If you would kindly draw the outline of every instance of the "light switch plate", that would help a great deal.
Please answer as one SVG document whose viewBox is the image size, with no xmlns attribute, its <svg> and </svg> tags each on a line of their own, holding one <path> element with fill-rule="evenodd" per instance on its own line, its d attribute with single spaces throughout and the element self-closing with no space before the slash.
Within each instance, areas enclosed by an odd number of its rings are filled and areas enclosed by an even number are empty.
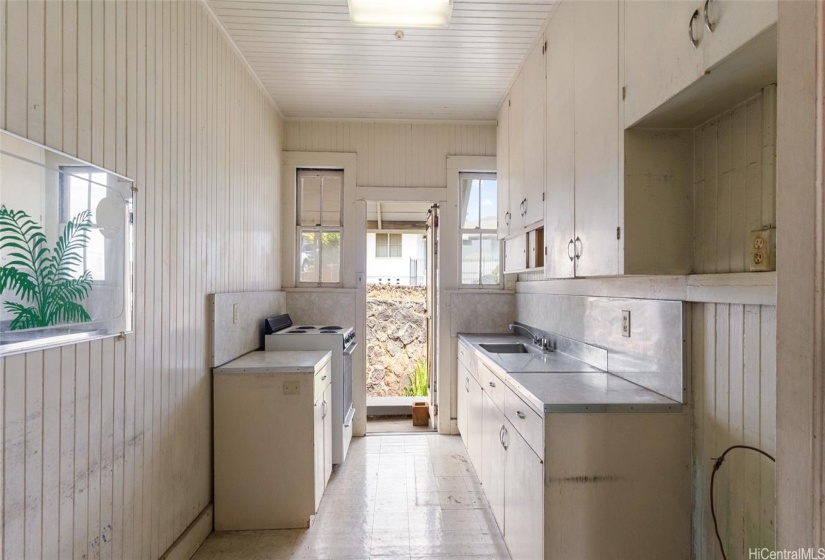
<svg viewBox="0 0 825 560">
<path fill-rule="evenodd" d="M 631 316 L 629 310 L 622 310 L 622 337 L 631 337 Z"/>
</svg>

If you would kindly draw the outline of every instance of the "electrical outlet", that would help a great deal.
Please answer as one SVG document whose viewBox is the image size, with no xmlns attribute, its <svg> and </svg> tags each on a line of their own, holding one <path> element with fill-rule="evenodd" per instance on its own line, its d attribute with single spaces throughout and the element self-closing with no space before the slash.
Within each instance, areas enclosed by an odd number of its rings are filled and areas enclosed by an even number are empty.
<svg viewBox="0 0 825 560">
<path fill-rule="evenodd" d="M 238 324 L 239 320 L 239 305 L 240 304 L 237 303 L 233 304 L 233 324 Z"/>
<path fill-rule="evenodd" d="M 749 254 L 749 267 L 750 271 L 770 271 L 775 270 L 775 228 L 751 231 L 751 242 Z"/>
<path fill-rule="evenodd" d="M 362 272 L 358 272 L 357 275 L 356 280 L 356 284 L 359 288 L 364 286 L 364 273 Z"/>
<path fill-rule="evenodd" d="M 284 381 L 282 389 L 283 395 L 300 395 L 300 381 Z"/>
<path fill-rule="evenodd" d="M 621 333 L 623 337 L 631 337 L 631 315 L 629 310 L 623 310 L 622 313 L 622 333 Z"/>
</svg>

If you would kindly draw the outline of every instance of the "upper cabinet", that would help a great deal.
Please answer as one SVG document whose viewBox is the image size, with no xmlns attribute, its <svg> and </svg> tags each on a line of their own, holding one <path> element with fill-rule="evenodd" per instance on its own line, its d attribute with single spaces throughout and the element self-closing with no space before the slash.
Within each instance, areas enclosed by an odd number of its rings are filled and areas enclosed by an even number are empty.
<svg viewBox="0 0 825 560">
<path fill-rule="evenodd" d="M 624 85 L 626 89 L 624 112 L 624 126 L 632 125 L 693 83 L 711 72 L 717 64 L 777 21 L 777 0 L 746 2 L 735 0 L 708 0 L 704 2 L 679 0 L 653 1 L 629 0 L 624 3 L 624 62 Z"/>
<path fill-rule="evenodd" d="M 545 166 L 545 77 L 544 44 L 543 40 L 534 45 L 499 112 L 498 119 L 498 147 L 497 156 L 499 200 L 499 239 L 512 234 L 522 234 L 524 229 L 538 226 L 543 219 L 544 180 Z"/>
<path fill-rule="evenodd" d="M 524 174 L 520 213 L 520 222 L 524 228 L 542 220 L 544 215 L 543 201 L 545 190 L 545 62 L 544 54 L 545 43 L 539 40 L 526 59 L 522 73 L 523 77 L 523 121 L 522 128 L 523 164 Z"/>
<path fill-rule="evenodd" d="M 546 118 L 547 139 L 546 160 L 547 175 L 545 208 L 546 276 L 554 278 L 578 276 L 614 275 L 619 273 L 617 228 L 619 224 L 619 145 L 618 26 L 619 3 L 615 2 L 562 2 L 548 26 Z"/>
<path fill-rule="evenodd" d="M 509 202 L 509 96 L 500 109 L 497 120 L 497 225 L 498 239 L 503 239 L 509 235 L 512 218 Z"/>
</svg>

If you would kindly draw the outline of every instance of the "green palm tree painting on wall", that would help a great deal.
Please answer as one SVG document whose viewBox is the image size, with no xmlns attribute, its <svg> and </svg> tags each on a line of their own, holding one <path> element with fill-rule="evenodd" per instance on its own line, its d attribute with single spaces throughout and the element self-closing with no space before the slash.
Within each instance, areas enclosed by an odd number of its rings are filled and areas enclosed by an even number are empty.
<svg viewBox="0 0 825 560">
<path fill-rule="evenodd" d="M 75 271 L 83 265 L 83 250 L 89 242 L 89 235 L 92 229 L 92 216 L 89 210 L 82 211 L 66 224 L 53 249 L 49 248 L 42 226 L 22 210 L 11 210 L 1 207 L 0 212 L 0 250 L 6 252 L 7 262 L 0 266 L 0 295 L 11 290 L 20 301 L 4 301 L 4 308 L 14 316 L 9 326 L 9 331 L 92 321 L 82 303 L 91 292 L 94 283 L 90 270 L 83 270 L 79 274 Z"/>
</svg>

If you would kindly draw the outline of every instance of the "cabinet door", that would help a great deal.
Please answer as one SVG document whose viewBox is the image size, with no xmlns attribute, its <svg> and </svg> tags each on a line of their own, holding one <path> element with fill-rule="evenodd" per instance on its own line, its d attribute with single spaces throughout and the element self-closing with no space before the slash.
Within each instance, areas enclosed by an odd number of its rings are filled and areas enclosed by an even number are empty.
<svg viewBox="0 0 825 560">
<path fill-rule="evenodd" d="M 691 17 L 696 9 L 702 7 L 701 2 L 694 0 L 659 0 L 653 1 L 627 0 L 624 5 L 624 85 L 626 89 L 626 98 L 624 104 L 624 126 L 630 126 L 699 78 L 702 74 L 702 53 L 700 48 L 694 48 L 689 41 L 688 33 Z M 701 48 L 709 35 L 704 27 L 701 14 L 693 24 L 695 36 Z M 742 9 L 748 10 L 756 2 L 743 2 Z M 593 2 L 596 11 L 607 2 Z M 611 2 L 610 13 L 614 9 Z M 610 130 L 606 125 L 604 130 Z"/>
<path fill-rule="evenodd" d="M 540 39 L 528 56 L 522 72 L 524 76 L 524 105 L 523 128 L 524 169 L 523 206 L 520 210 L 523 214 L 522 223 L 526 226 L 543 220 L 544 211 L 543 206 L 545 161 L 545 80 L 544 41 Z"/>
<path fill-rule="evenodd" d="M 509 98 L 509 129 L 508 133 L 509 147 L 509 205 L 511 216 L 510 231 L 516 231 L 525 225 L 521 210 L 524 197 L 524 174 L 525 166 L 524 137 L 524 70 L 522 70 L 512 86 Z"/>
<path fill-rule="evenodd" d="M 505 252 L 504 273 L 520 271 L 526 269 L 527 265 L 527 234 L 523 233 L 505 241 Z"/>
<path fill-rule="evenodd" d="M 615 275 L 619 273 L 618 264 L 619 243 L 616 230 L 619 223 L 619 113 L 620 91 L 618 83 L 618 0 L 575 3 L 575 77 L 574 81 L 575 103 L 575 227 L 577 256 L 575 265 L 577 276 Z"/>
<path fill-rule="evenodd" d="M 702 21 L 704 69 L 709 69 L 777 21 L 778 2 L 774 0 L 768 0 L 756 2 L 745 2 L 734 0 L 710 0 L 707 5 L 709 19 L 715 30 L 710 34 L 704 23 L 704 5 L 702 11 Z"/>
<path fill-rule="evenodd" d="M 506 452 L 502 443 L 502 436 L 504 428 L 504 418 L 502 413 L 485 393 L 483 397 L 483 431 L 482 448 L 483 452 L 482 467 L 482 483 L 485 493 L 501 532 L 505 534 L 505 517 L 504 504 L 505 494 L 504 483 Z"/>
<path fill-rule="evenodd" d="M 457 419 L 458 429 L 465 447 L 468 448 L 467 410 L 469 389 L 470 374 L 461 362 L 457 361 L 457 377 L 458 381 L 457 392 Z"/>
<path fill-rule="evenodd" d="M 331 475 L 332 469 L 332 445 L 333 441 L 332 420 L 332 386 L 330 383 L 327 387 L 324 393 L 323 398 L 324 445 L 323 482 L 324 489 Z"/>
<path fill-rule="evenodd" d="M 507 436 L 504 440 L 507 444 L 505 472 L 505 517 L 507 526 L 505 540 L 513 560 L 543 558 L 543 502 L 544 498 L 543 475 L 543 463 L 526 442 L 510 423 L 506 422 Z"/>
<path fill-rule="evenodd" d="M 547 33 L 548 43 L 546 58 L 546 126 L 547 130 L 545 224 L 544 232 L 547 251 L 545 259 L 545 276 L 552 278 L 574 277 L 574 264 L 570 244 L 574 237 L 574 42 L 575 3 L 571 2 L 561 2 L 548 25 Z"/>
<path fill-rule="evenodd" d="M 477 475 L 481 478 L 483 454 L 483 392 L 480 384 L 471 374 L 470 378 L 467 405 L 467 428 L 468 432 L 467 445 L 469 457 Z"/>
<path fill-rule="evenodd" d="M 509 235 L 510 230 L 509 226 L 511 221 L 509 193 L 509 98 L 504 101 L 498 115 L 497 126 L 497 200 L 498 234 L 500 240 Z"/>
<path fill-rule="evenodd" d="M 314 404 L 314 434 L 313 438 L 314 460 L 314 484 L 315 512 L 319 508 L 325 485 L 324 476 L 324 463 L 325 459 L 324 454 L 325 449 L 324 426 L 324 414 L 323 397 L 319 397 Z"/>
</svg>

